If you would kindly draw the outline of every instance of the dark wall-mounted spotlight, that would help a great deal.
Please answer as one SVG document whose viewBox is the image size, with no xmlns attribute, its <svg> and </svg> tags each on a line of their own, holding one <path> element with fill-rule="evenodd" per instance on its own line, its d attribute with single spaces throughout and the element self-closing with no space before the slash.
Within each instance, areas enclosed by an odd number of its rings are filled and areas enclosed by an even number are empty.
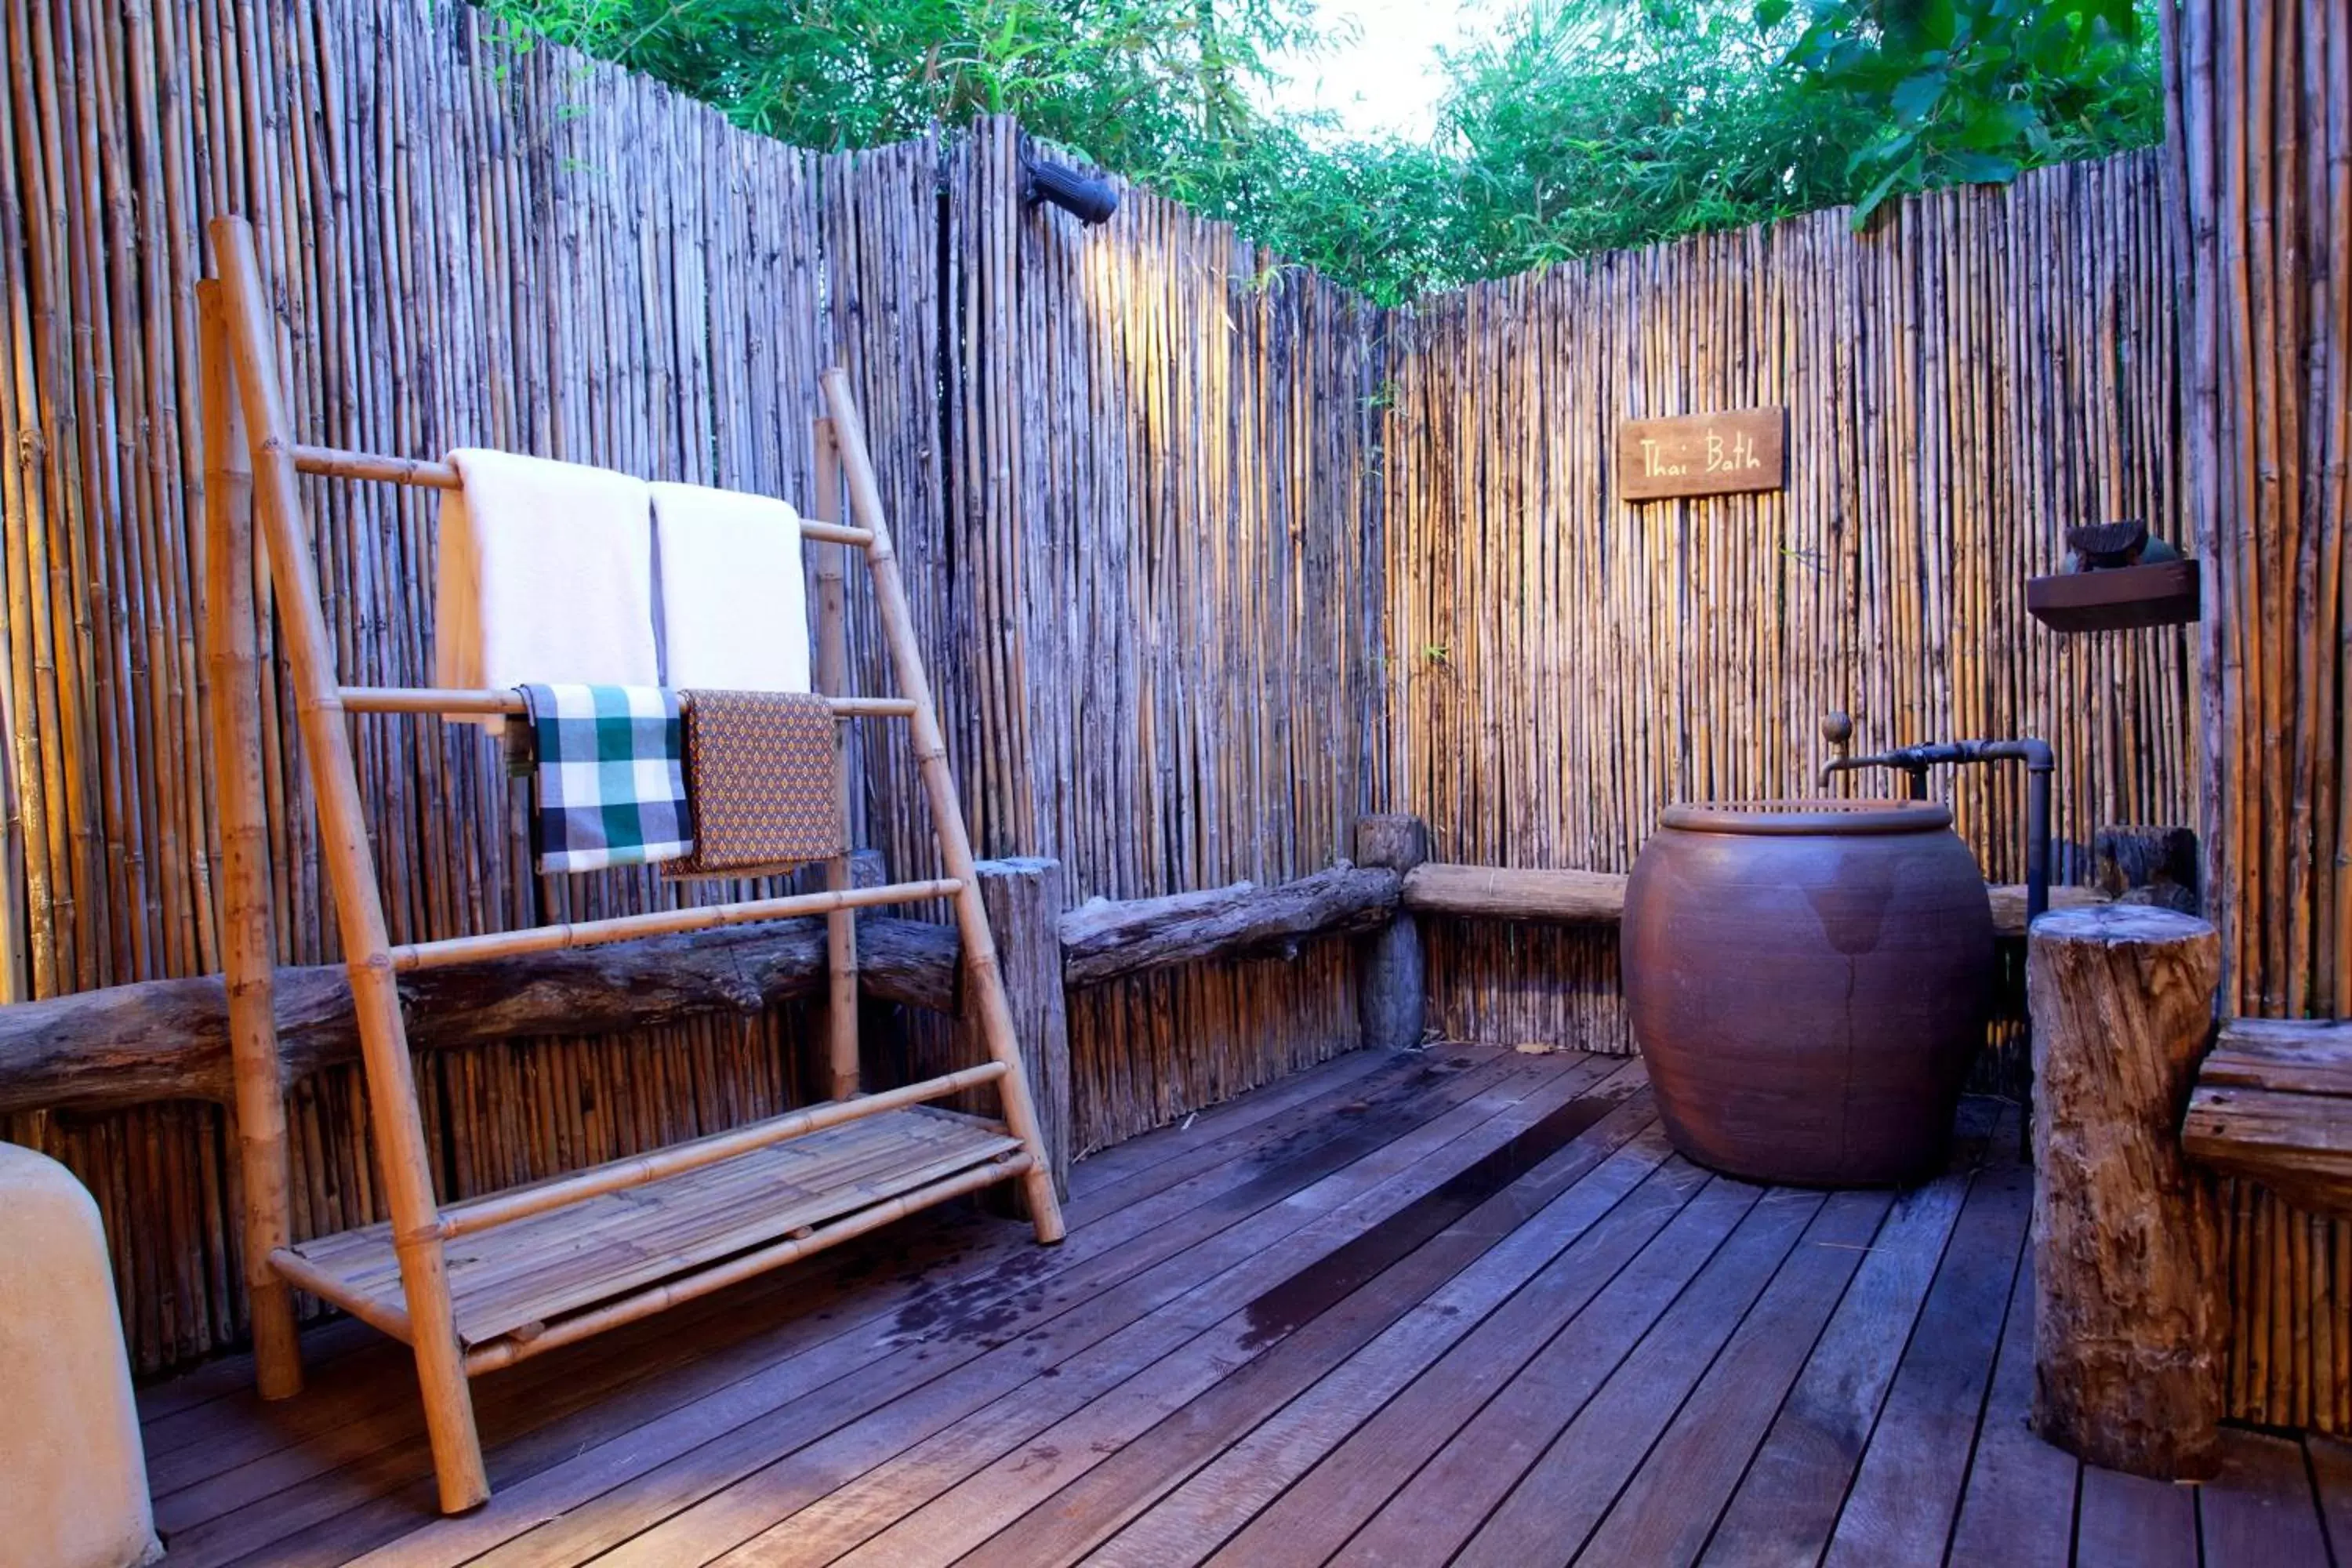
<svg viewBox="0 0 2352 1568">
<path fill-rule="evenodd" d="M 1026 181 L 1024 195 L 1030 202 L 1045 201 L 1065 209 L 1087 226 L 1100 225 L 1116 212 L 1119 198 L 1117 191 L 1106 181 L 1087 178 L 1070 167 L 1032 159 L 1024 160 Z"/>
</svg>

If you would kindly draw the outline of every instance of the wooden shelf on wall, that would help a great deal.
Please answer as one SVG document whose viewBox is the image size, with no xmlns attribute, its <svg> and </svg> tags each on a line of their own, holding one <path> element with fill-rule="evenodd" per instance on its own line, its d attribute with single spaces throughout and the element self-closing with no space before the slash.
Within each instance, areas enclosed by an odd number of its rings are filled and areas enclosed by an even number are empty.
<svg viewBox="0 0 2352 1568">
<path fill-rule="evenodd" d="M 2198 561 L 2188 559 L 2028 579 L 2026 603 L 2029 613 L 2054 629 L 2065 633 L 2139 628 L 2195 622 L 2200 615 L 2200 577 Z"/>
</svg>

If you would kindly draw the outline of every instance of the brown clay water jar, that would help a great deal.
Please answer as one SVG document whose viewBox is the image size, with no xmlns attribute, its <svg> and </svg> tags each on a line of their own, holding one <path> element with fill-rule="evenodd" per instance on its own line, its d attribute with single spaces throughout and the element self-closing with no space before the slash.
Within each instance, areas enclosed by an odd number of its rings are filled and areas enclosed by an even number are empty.
<svg viewBox="0 0 2352 1568">
<path fill-rule="evenodd" d="M 1633 1026 L 1671 1142 L 1705 1166 L 1756 1181 L 1822 1186 L 1901 1184 L 1930 1177 L 1944 1163 L 1960 1086 L 1981 1040 L 1994 978 L 1994 931 L 1986 884 L 1943 805 L 1906 801 L 1794 800 L 1670 806 L 1638 858 L 1628 889 L 1622 927 L 1624 984 Z"/>
</svg>

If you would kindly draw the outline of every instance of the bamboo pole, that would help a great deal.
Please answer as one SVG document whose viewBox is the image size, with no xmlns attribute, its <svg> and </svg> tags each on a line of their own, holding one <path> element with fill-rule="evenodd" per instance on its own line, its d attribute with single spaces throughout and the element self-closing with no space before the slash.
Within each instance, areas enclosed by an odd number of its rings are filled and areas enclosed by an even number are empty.
<svg viewBox="0 0 2352 1568">
<path fill-rule="evenodd" d="M 856 922 L 854 911 L 844 907 L 827 914 L 828 990 L 824 1012 L 829 1098 L 842 1100 L 856 1093 L 859 1088 Z M 850 679 L 845 590 L 846 547 L 821 544 L 817 556 L 817 690 L 837 699 L 848 691 Z M 845 893 L 854 887 L 852 791 L 856 781 L 846 736 L 836 734 L 835 782 L 840 853 L 828 859 L 824 871 L 827 890 Z M 821 417 L 813 422 L 815 515 L 821 522 L 839 523 L 843 488 L 839 455 L 830 421 Z"/>
<path fill-rule="evenodd" d="M 928 680 L 918 648 L 864 432 L 845 373 L 837 367 L 825 371 L 821 380 L 848 486 L 852 511 L 873 538 L 866 549 L 883 631 L 899 686 L 918 708 L 912 721 L 914 749 L 925 785 L 942 862 L 957 888 L 955 898 L 967 982 L 992 1058 L 1008 1069 L 999 1085 L 1006 1124 L 1035 1162 L 1021 1177 L 1037 1239 L 1045 1244 L 1060 1242 L 1066 1231 L 1050 1173 L 1045 1166 L 1043 1138 L 1028 1088 L 957 795 Z"/>
<path fill-rule="evenodd" d="M 413 1331 L 409 1313 L 390 1302 L 346 1289 L 336 1276 L 318 1268 L 290 1248 L 283 1248 L 272 1256 L 272 1267 L 295 1285 L 352 1313 L 362 1321 L 403 1343 L 413 1343 Z"/>
<path fill-rule="evenodd" d="M 410 688 L 351 686 L 339 688 L 338 698 L 346 712 L 419 714 L 528 714 L 528 704 L 517 689 Z M 834 696 L 827 702 L 835 719 L 872 717 L 912 717 L 913 704 L 902 699 Z M 681 707 L 691 708 L 691 692 L 681 694 Z"/>
<path fill-rule="evenodd" d="M 677 909 L 403 945 L 386 950 L 387 969 L 400 973 L 587 946 L 641 937 L 706 930 L 909 901 L 960 897 L 968 884 L 953 878 Z"/>
<path fill-rule="evenodd" d="M 462 477 L 455 467 L 439 461 L 377 455 L 297 442 L 289 448 L 296 470 L 304 474 L 371 480 L 456 491 L 463 488 Z"/>
<path fill-rule="evenodd" d="M 291 1290 L 269 1260 L 291 1238 L 284 1087 L 273 1010 L 274 960 L 267 868 L 268 826 L 262 783 L 252 574 L 251 478 L 233 391 L 227 323 L 218 282 L 199 284 L 203 354 L 207 556 L 206 598 L 207 695 L 222 852 L 223 952 L 235 1087 L 235 1121 L 242 1182 L 244 1263 L 258 1388 L 264 1399 L 283 1399 L 300 1391 L 302 1373 Z"/>
<path fill-rule="evenodd" d="M 340 478 L 377 480 L 408 486 L 451 490 L 462 489 L 462 479 L 457 468 L 438 461 L 379 455 L 307 444 L 296 444 L 289 448 L 295 468 L 301 473 Z M 803 520 L 802 531 L 805 539 L 845 545 L 864 545 L 868 539 L 865 531 L 819 520 Z"/>
<path fill-rule="evenodd" d="M 298 701 L 298 711 L 329 851 L 327 861 L 359 1018 L 377 1152 L 387 1191 L 442 1509 L 457 1513 L 487 1500 L 488 1490 L 451 1304 L 430 1170 L 364 818 L 337 699 L 334 658 L 319 604 L 314 563 L 303 531 L 289 431 L 251 228 L 240 219 L 222 216 L 210 225 L 241 399 L 252 444 L 255 485 Z"/>
</svg>

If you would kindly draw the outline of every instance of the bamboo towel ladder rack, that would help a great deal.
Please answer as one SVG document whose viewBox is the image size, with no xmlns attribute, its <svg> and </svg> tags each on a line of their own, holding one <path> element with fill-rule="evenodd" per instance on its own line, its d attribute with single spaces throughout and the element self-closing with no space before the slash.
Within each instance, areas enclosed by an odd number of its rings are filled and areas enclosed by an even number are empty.
<svg viewBox="0 0 2352 1568">
<path fill-rule="evenodd" d="M 963 824 L 858 414 L 838 368 L 822 377 L 817 510 L 802 533 L 818 546 L 817 677 L 837 720 L 907 719 L 947 874 L 928 881 L 856 889 L 848 862 L 845 753 L 835 773 L 843 830 L 824 891 L 403 945 L 391 943 L 363 820 L 346 714 L 519 712 L 513 692 L 341 686 L 297 493 L 299 473 L 455 489 L 462 479 L 449 465 L 306 446 L 293 440 L 250 226 L 226 216 L 209 229 L 219 278 L 200 286 L 206 484 L 208 712 L 221 812 L 226 963 L 257 1381 L 264 1397 L 287 1397 L 301 1384 L 291 1292 L 305 1289 L 410 1345 L 416 1362 L 442 1509 L 460 1512 L 489 1496 L 467 1378 L 653 1313 L 994 1182 L 1018 1181 L 1039 1241 L 1058 1242 L 1064 1230 Z M 814 913 L 829 922 L 828 1100 L 712 1136 L 446 1207 L 435 1195 L 395 982 L 399 973 L 446 963 Z M 271 952 L 254 581 L 256 519 L 269 568 L 362 1045 L 374 1147 L 384 1176 L 390 1222 L 297 1243 L 290 1238 L 284 1087 L 272 1027 Z M 988 1060 L 881 1094 L 857 1092 L 856 910 L 913 900 L 950 900 L 961 934 L 966 982 Z M 900 698 L 848 697 L 843 561 L 852 548 L 865 556 Z M 993 1082 L 1003 1123 L 956 1114 L 925 1103 Z M 839 517 L 845 487 L 855 524 Z"/>
</svg>

